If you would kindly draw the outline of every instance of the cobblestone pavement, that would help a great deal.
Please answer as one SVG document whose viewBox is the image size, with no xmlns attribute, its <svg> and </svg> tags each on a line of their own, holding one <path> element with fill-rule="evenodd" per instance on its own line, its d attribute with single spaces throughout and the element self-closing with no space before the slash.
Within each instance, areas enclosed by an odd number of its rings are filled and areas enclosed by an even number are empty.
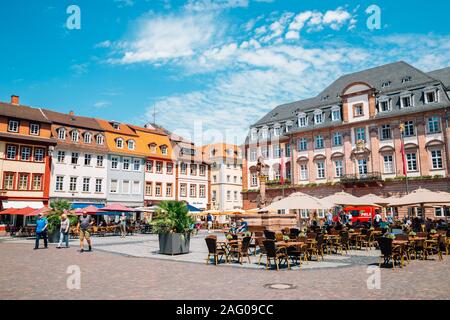
<svg viewBox="0 0 450 320">
<path fill-rule="evenodd" d="M 450 258 L 444 255 L 444 261 L 413 261 L 401 270 L 381 269 L 381 289 L 368 289 L 367 280 L 371 275 L 366 267 L 375 259 L 376 250 L 369 254 L 362 253 L 348 257 L 334 256 L 326 256 L 325 262 L 345 264 L 322 267 L 306 268 L 306 264 L 299 270 L 266 271 L 253 268 L 233 268 L 220 266 L 206 265 L 202 255 L 202 263 L 196 261 L 163 259 L 156 258 L 149 246 L 149 256 L 141 257 L 137 254 L 131 255 L 118 251 L 114 251 L 114 247 L 124 248 L 140 246 L 147 242 L 156 240 L 143 236 L 136 236 L 125 239 L 95 239 L 97 246 L 95 252 L 79 254 L 73 241 L 72 248 L 56 250 L 53 246 L 46 250 L 32 251 L 32 242 L 25 240 L 12 240 L 0 241 L 0 256 L 2 260 L 2 271 L 0 275 L 0 299 L 210 299 L 417 299 L 450 299 Z M 81 290 L 67 290 L 68 266 L 78 266 L 81 271 Z M 266 284 L 282 283 L 294 285 L 295 289 L 285 290 L 267 289 Z M 121 240 L 123 244 L 116 244 Z M 144 251 L 141 247 L 138 251 Z"/>
</svg>

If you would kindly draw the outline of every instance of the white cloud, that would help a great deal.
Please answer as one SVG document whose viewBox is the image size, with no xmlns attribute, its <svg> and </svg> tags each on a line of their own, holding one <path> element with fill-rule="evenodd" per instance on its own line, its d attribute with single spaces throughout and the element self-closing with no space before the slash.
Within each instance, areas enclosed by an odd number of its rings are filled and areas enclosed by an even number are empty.
<svg viewBox="0 0 450 320">
<path fill-rule="evenodd" d="M 117 3 L 117 5 L 119 8 L 126 7 L 130 7 L 134 5 L 134 0 L 114 0 L 115 3 Z"/>
<path fill-rule="evenodd" d="M 99 101 L 95 102 L 93 106 L 98 109 L 104 108 L 111 105 L 111 102 L 107 101 Z"/>
</svg>

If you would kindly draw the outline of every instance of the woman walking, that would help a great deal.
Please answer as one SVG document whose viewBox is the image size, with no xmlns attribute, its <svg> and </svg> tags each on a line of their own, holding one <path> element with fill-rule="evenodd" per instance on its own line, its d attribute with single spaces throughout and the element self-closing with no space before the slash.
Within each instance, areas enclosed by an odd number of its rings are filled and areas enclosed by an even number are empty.
<svg viewBox="0 0 450 320">
<path fill-rule="evenodd" d="M 121 237 L 124 238 L 126 237 L 126 228 L 127 224 L 125 212 L 124 214 L 123 212 L 120 218 Z"/>
<path fill-rule="evenodd" d="M 65 213 L 61 217 L 60 234 L 60 238 L 59 243 L 57 247 L 59 250 L 61 247 L 63 242 L 65 242 L 66 246 L 66 248 L 69 248 L 69 235 L 70 221 Z"/>
</svg>

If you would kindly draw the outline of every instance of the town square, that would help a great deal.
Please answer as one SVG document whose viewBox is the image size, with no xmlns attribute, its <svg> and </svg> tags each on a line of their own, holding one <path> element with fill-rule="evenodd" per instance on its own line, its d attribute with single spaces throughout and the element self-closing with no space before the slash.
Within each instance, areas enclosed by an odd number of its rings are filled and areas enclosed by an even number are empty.
<svg viewBox="0 0 450 320">
<path fill-rule="evenodd" d="M 450 300 L 450 123 L 450 83 L 449 26 L 443 22 L 450 8 L 448 3 L 394 3 L 384 0 L 354 4 L 335 0 L 319 4 L 313 1 L 273 0 L 127 0 L 58 2 L 22 0 L 0 4 L 1 71 L 0 96 L 0 300 L 161 300 L 186 301 L 170 312 L 176 315 L 209 318 L 218 315 L 276 317 L 278 309 L 266 301 Z M 190 305 L 188 301 L 265 301 L 251 305 Z M 405 22 L 411 16 L 429 13 L 435 13 L 412 26 Z"/>
</svg>

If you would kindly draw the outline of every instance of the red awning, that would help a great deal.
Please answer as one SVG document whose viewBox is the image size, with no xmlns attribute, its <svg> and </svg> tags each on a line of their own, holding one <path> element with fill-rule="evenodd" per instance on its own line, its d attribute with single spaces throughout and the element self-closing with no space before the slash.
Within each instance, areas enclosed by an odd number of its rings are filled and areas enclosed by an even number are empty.
<svg viewBox="0 0 450 320">
<path fill-rule="evenodd" d="M 134 212 L 135 210 L 131 208 L 126 207 L 120 204 L 113 204 L 97 210 L 99 211 L 97 212 L 111 212 L 109 211 L 116 212 Z"/>
<path fill-rule="evenodd" d="M 36 209 L 29 207 L 24 207 L 26 208 L 18 209 L 12 209 L 14 208 L 3 210 L 5 211 L 0 212 L 0 214 L 18 215 L 27 216 L 32 216 L 32 213 L 36 211 Z"/>
<path fill-rule="evenodd" d="M 83 215 L 83 211 L 84 212 L 88 213 L 86 214 L 95 215 L 99 210 L 100 209 L 92 205 L 89 206 L 82 209 L 81 208 L 77 209 L 74 211 L 75 215 Z"/>
</svg>

